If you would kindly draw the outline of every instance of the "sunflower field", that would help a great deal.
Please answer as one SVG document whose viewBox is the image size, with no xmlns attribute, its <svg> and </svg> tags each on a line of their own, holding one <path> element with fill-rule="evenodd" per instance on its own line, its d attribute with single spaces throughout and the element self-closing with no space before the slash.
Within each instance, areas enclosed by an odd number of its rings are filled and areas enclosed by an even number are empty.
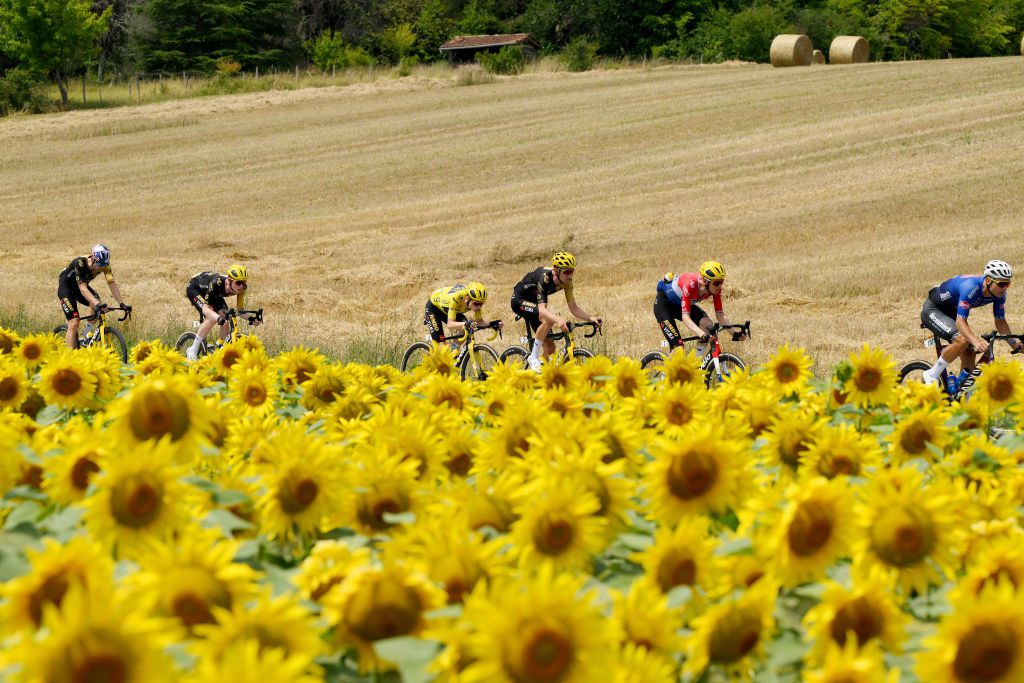
<svg viewBox="0 0 1024 683">
<path fill-rule="evenodd" d="M 664 378 L 651 382 L 635 360 L 598 357 L 581 365 L 547 364 L 539 374 L 500 365 L 485 382 L 461 382 L 447 347 L 437 348 L 415 372 L 334 362 L 303 346 L 271 358 L 255 337 L 245 337 L 191 365 L 161 342 L 142 342 L 125 366 L 100 349 L 66 351 L 53 336 L 0 334 L 0 681 L 262 683 L 267 682 L 655 683 L 742 680 L 824 683 L 1007 683 L 1024 681 L 1024 441 L 1012 428 L 1024 403 L 1024 370 L 1005 360 L 988 366 L 969 401 L 949 406 L 934 386 L 897 384 L 893 359 L 865 345 L 825 380 L 813 378 L 805 352 L 784 346 L 763 366 L 707 391 L 694 353 L 677 352 L 666 362 Z"/>
</svg>

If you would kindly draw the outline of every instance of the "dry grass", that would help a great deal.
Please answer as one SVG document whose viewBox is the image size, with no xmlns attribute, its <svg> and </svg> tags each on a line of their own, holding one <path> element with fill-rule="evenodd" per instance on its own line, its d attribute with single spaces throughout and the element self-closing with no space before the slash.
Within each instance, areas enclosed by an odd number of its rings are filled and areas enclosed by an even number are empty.
<svg viewBox="0 0 1024 683">
<path fill-rule="evenodd" d="M 1003 59 L 870 64 L 842 69 L 781 69 L 750 65 L 674 67 L 577 74 L 538 73 L 471 88 L 456 88 L 453 79 L 418 78 L 289 92 L 272 92 L 0 121 L 0 230 L 6 242 L 0 268 L 7 308 L 25 302 L 29 315 L 57 323 L 56 275 L 71 257 L 99 239 L 114 247 L 116 272 L 142 326 L 187 328 L 194 316 L 182 292 L 190 274 L 243 261 L 254 271 L 253 302 L 268 307 L 266 333 L 281 339 L 338 347 L 384 334 L 419 337 L 421 304 L 434 286 L 477 277 L 492 288 L 491 311 L 510 319 L 507 303 L 513 283 L 557 246 L 570 247 L 580 259 L 577 294 L 583 308 L 604 314 L 610 351 L 637 354 L 657 346 L 660 338 L 650 310 L 659 275 L 692 268 L 708 257 L 722 260 L 730 271 L 725 308 L 735 320 L 754 319 L 754 339 L 738 350 L 749 359 L 763 360 L 783 341 L 806 347 L 823 365 L 832 363 L 866 341 L 892 350 L 899 359 L 926 355 L 918 325 L 919 307 L 930 285 L 956 272 L 976 271 L 993 256 L 1024 267 L 1020 186 L 1024 114 L 1017 57 Z M 971 319 L 984 330 L 991 320 L 985 310 Z M 1011 293 L 1009 320 L 1023 320 Z"/>
</svg>

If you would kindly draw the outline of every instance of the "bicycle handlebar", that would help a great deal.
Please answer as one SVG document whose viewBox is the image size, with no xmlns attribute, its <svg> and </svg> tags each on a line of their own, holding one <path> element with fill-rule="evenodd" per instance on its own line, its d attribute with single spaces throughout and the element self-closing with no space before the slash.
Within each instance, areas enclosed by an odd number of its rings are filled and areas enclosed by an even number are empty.
<svg viewBox="0 0 1024 683">
<path fill-rule="evenodd" d="M 112 307 L 107 306 L 104 315 L 116 312 L 121 312 L 117 319 L 119 321 L 124 321 L 131 318 L 132 308 L 124 308 L 124 306 Z M 80 319 L 85 321 L 97 319 L 100 314 L 98 311 L 90 315 L 81 317 Z"/>
<path fill-rule="evenodd" d="M 1024 334 L 1002 334 L 995 331 L 981 335 L 990 345 L 997 340 L 1007 340 L 1005 341 L 1015 340 L 1024 343 Z M 1013 354 L 1024 353 L 1024 349 L 1019 351 L 1017 350 L 1012 351 Z"/>
<path fill-rule="evenodd" d="M 244 309 L 231 309 L 230 307 L 225 315 L 228 318 L 249 315 L 248 322 L 253 325 L 256 322 L 263 323 L 263 308 L 250 310 Z"/>
<path fill-rule="evenodd" d="M 738 330 L 732 333 L 732 341 L 740 341 L 740 337 L 745 334 L 749 340 L 752 336 L 750 330 L 751 321 L 747 320 L 742 324 L 732 324 L 724 326 L 717 323 L 713 324 L 706 334 L 710 337 L 718 337 L 718 331 L 732 329 Z M 691 337 L 680 338 L 680 342 L 701 341 L 704 336 L 691 336 Z"/>
</svg>

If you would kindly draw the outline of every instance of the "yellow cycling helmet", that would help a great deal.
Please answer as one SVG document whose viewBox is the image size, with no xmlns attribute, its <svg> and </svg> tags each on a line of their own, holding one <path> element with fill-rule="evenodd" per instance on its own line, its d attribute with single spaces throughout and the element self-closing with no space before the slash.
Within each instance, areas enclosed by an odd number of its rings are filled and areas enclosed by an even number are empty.
<svg viewBox="0 0 1024 683">
<path fill-rule="evenodd" d="M 716 261 L 706 261 L 700 265 L 699 274 L 707 280 L 710 281 L 717 281 L 724 280 L 726 276 L 725 268 L 722 264 Z"/>
<path fill-rule="evenodd" d="M 557 251 L 552 258 L 552 264 L 555 268 L 562 269 L 574 269 L 576 266 L 576 259 L 571 253 L 564 251 Z"/>
<path fill-rule="evenodd" d="M 238 264 L 234 264 L 227 270 L 227 275 L 231 280 L 239 282 L 247 282 L 247 269 L 243 266 Z"/>
<path fill-rule="evenodd" d="M 467 295 L 470 300 L 475 302 L 484 303 L 487 301 L 488 295 L 486 288 L 481 282 L 471 282 L 467 287 Z"/>
</svg>

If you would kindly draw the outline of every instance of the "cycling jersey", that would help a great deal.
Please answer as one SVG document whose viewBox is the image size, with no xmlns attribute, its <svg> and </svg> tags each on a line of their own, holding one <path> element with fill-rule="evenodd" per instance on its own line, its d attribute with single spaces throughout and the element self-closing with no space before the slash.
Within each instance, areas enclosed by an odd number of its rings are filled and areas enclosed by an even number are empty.
<svg viewBox="0 0 1024 683">
<path fill-rule="evenodd" d="M 959 275 L 947 280 L 930 291 L 929 298 L 939 309 L 948 315 L 967 319 L 972 308 L 992 304 L 994 319 L 1005 319 L 1004 305 L 1006 296 L 996 297 L 984 295 L 984 275 Z"/>
<path fill-rule="evenodd" d="M 464 314 L 469 311 L 469 306 L 472 301 L 469 297 L 469 290 L 465 285 L 457 284 L 451 287 L 443 287 L 434 291 L 431 295 L 429 301 L 436 307 L 447 314 L 449 324 L 457 321 L 459 314 Z M 475 316 L 478 321 L 483 321 L 482 310 L 477 310 Z"/>
<path fill-rule="evenodd" d="M 683 311 L 690 312 L 692 304 L 712 297 L 715 311 L 721 314 L 723 310 L 721 295 L 708 292 L 701 294 L 697 273 L 684 273 L 667 283 L 663 278 L 657 285 L 658 291 L 663 293 L 668 302 L 675 305 L 681 306 Z"/>
<path fill-rule="evenodd" d="M 567 302 L 573 302 L 573 292 L 571 283 L 563 285 L 556 282 L 551 268 L 541 267 L 527 274 L 516 284 L 513 294 L 513 301 L 521 300 L 538 304 L 547 304 L 549 296 L 564 289 Z"/>
<path fill-rule="evenodd" d="M 111 268 L 108 266 L 95 271 L 88 266 L 88 256 L 81 256 L 72 260 L 68 266 L 62 271 L 59 277 L 59 285 L 77 286 L 79 284 L 84 283 L 88 284 L 100 274 L 104 274 L 105 278 L 109 283 L 114 281 Z"/>
<path fill-rule="evenodd" d="M 193 276 L 188 283 L 186 289 L 186 296 L 203 317 L 203 306 L 208 305 L 216 311 L 225 310 L 227 306 L 224 297 L 233 295 L 226 292 L 225 284 L 229 278 L 216 272 L 200 272 Z M 236 295 L 236 309 L 244 309 L 244 300 L 247 289 L 244 289 Z"/>
</svg>

